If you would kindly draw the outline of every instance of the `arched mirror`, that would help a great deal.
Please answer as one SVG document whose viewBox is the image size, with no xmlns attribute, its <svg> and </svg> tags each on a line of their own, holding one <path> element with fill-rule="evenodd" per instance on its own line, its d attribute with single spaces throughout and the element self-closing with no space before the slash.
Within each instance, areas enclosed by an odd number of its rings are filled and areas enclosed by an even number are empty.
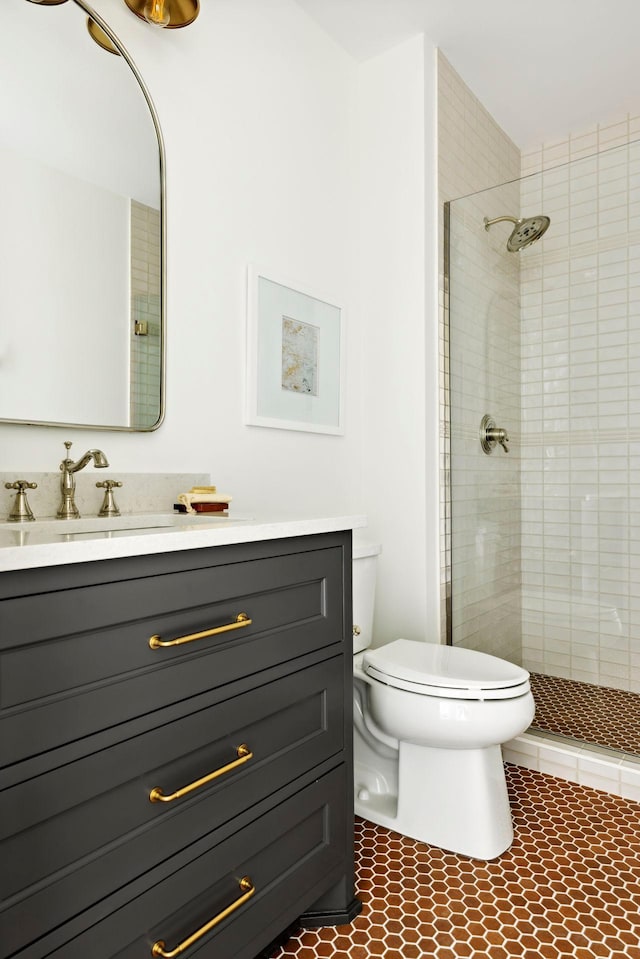
<svg viewBox="0 0 640 959">
<path fill-rule="evenodd" d="M 164 386 L 164 211 L 163 146 L 155 112 L 136 68 L 109 28 L 82 0 L 4 0 L 0 48 L 0 377 L 0 422 L 58 425 L 124 430 L 153 430 L 162 422 Z M 100 30 L 111 51 L 95 42 L 88 29 L 88 13 Z"/>
</svg>

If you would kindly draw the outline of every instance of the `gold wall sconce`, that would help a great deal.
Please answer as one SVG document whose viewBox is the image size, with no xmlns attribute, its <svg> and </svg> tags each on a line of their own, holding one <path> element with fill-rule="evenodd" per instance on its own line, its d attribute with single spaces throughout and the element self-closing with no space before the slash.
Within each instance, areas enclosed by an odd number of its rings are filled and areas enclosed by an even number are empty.
<svg viewBox="0 0 640 959">
<path fill-rule="evenodd" d="M 154 26 L 174 29 L 187 26 L 195 20 L 199 13 L 199 0 L 124 0 L 127 7 L 137 16 Z M 119 56 L 119 52 L 105 32 L 101 28 L 92 18 L 88 18 L 87 24 L 90 35 L 100 47 Z M 66 0 L 31 0 L 35 2 L 60 3 Z"/>
<path fill-rule="evenodd" d="M 193 23 L 199 14 L 200 6 L 199 0 L 124 0 L 125 4 L 136 16 L 157 27 L 173 29 L 181 28 Z M 87 25 L 90 35 L 98 45 L 109 52 L 119 55 L 119 52 L 109 37 L 90 16 L 87 21 Z M 67 0 L 29 0 L 29 2 L 45 6 L 53 6 L 67 2 Z"/>
<path fill-rule="evenodd" d="M 199 13 L 199 0 L 124 0 L 128 8 L 138 17 L 155 26 L 172 29 L 184 27 L 194 22 Z"/>
</svg>

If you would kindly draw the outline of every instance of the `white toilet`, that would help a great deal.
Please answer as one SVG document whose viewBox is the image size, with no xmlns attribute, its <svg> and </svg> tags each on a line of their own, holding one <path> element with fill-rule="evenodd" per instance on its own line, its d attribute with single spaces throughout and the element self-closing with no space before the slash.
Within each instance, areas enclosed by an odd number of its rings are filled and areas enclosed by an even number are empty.
<svg viewBox="0 0 640 959">
<path fill-rule="evenodd" d="M 533 720 L 535 709 L 527 671 L 495 656 L 456 647 L 398 639 L 376 649 L 370 649 L 378 546 L 353 545 L 354 671 L 354 746 L 355 812 L 362 817 L 416 839 L 474 858 L 493 859 L 508 849 L 514 836 L 500 745 L 525 731 Z"/>
</svg>

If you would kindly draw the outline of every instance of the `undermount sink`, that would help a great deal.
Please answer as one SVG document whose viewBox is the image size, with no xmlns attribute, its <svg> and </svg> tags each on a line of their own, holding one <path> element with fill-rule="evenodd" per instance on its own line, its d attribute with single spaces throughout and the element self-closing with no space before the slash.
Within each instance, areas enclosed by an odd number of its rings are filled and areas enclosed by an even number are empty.
<svg viewBox="0 0 640 959">
<path fill-rule="evenodd" d="M 19 523 L 7 522 L 0 524 L 2 530 L 21 531 L 38 534 L 68 538 L 72 536 L 94 536 L 105 533 L 125 533 L 148 532 L 155 530 L 188 528 L 192 529 L 228 523 L 232 519 L 227 515 L 216 514 L 156 513 L 154 514 L 126 514 L 116 517 L 90 517 L 75 519 L 45 519 Z M 233 517 L 233 523 L 247 518 Z"/>
<path fill-rule="evenodd" d="M 153 529 L 163 529 L 181 525 L 182 517 L 176 513 L 176 517 L 161 514 L 154 516 L 144 516 L 136 515 L 113 517 L 98 517 L 74 520 L 57 520 L 49 522 L 47 532 L 53 532 L 63 536 L 84 534 L 88 535 L 105 532 L 134 532 Z M 29 526 L 37 525 L 37 521 Z"/>
</svg>

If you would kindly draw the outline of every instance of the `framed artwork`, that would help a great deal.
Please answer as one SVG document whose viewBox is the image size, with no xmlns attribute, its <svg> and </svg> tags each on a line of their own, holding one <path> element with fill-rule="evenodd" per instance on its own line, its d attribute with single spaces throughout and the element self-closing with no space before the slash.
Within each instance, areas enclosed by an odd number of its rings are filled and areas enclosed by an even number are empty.
<svg viewBox="0 0 640 959">
<path fill-rule="evenodd" d="M 344 311 L 331 299 L 291 281 L 265 274 L 252 267 L 249 271 L 247 339 L 247 401 L 246 422 L 250 425 L 343 435 L 344 343 Z"/>
</svg>

